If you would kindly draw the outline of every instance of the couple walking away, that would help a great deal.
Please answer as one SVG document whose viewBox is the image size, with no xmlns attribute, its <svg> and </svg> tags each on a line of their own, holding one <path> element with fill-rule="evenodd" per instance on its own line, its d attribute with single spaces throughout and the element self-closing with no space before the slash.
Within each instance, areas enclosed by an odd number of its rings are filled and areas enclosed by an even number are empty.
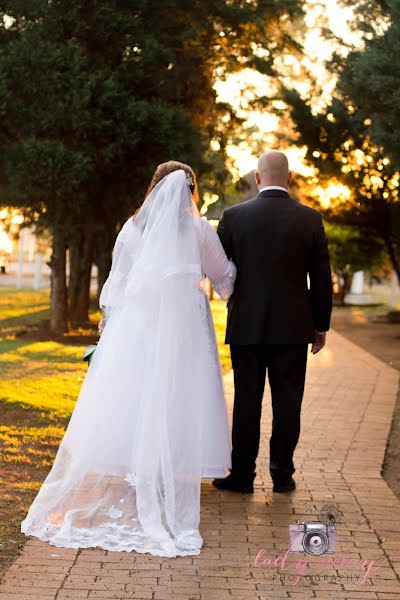
<svg viewBox="0 0 400 600">
<path fill-rule="evenodd" d="M 289 492 L 295 489 L 293 455 L 300 433 L 300 415 L 309 342 L 315 354 L 324 346 L 332 307 L 331 276 L 327 243 L 320 213 L 292 199 L 287 191 L 291 177 L 286 156 L 274 150 L 261 156 L 255 176 L 259 192 L 257 198 L 226 209 L 216 232 L 198 213 L 194 199 L 197 195 L 195 175 L 188 165 L 173 161 L 158 165 L 142 207 L 123 225 L 115 244 L 111 271 L 99 298 L 104 317 L 99 326 L 101 336 L 65 434 L 52 467 L 21 526 L 22 532 L 61 547 L 78 548 L 96 547 L 116 551 L 133 551 L 169 557 L 199 554 L 203 541 L 199 531 L 201 478 L 212 478 L 216 488 L 251 494 L 259 445 L 261 408 L 267 371 L 272 395 L 273 420 L 270 444 L 270 469 L 274 492 Z M 226 342 L 230 344 L 235 384 L 235 394 L 231 454 L 226 406 L 216 340 L 209 303 L 202 283 L 207 276 L 219 295 L 229 303 Z"/>
</svg>

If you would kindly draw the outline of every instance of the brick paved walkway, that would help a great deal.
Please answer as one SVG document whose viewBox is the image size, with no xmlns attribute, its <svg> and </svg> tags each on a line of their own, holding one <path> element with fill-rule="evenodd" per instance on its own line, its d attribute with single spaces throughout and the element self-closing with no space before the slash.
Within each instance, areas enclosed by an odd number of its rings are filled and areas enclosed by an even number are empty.
<svg viewBox="0 0 400 600">
<path fill-rule="evenodd" d="M 254 496 L 216 491 L 208 481 L 202 485 L 202 533 L 205 543 L 200 556 L 192 558 L 163 559 L 132 553 L 115 553 L 94 549 L 78 551 L 57 548 L 33 539 L 29 540 L 22 554 L 9 570 L 0 589 L 0 600 L 106 599 L 187 600 L 260 600 L 290 598 L 400 600 L 400 503 L 381 478 L 381 469 L 398 383 L 398 373 L 332 331 L 329 337 L 329 346 L 317 357 L 310 356 L 303 416 L 302 438 L 295 455 L 298 489 L 291 495 L 272 495 L 267 466 L 267 453 L 271 411 L 268 393 L 264 403 L 262 446 Z M 304 576 L 299 575 L 306 565 L 293 561 L 308 558 L 301 555 L 291 555 L 283 566 L 254 565 L 257 552 L 264 549 L 261 561 L 284 555 L 288 545 L 288 524 L 298 519 L 315 519 L 326 504 L 332 504 L 338 511 L 336 564 L 323 564 L 323 557 L 312 557 Z M 232 378 L 228 374 L 226 381 L 230 407 L 232 402 Z M 368 561 L 364 566 L 348 564 L 351 559 L 356 562 Z"/>
</svg>

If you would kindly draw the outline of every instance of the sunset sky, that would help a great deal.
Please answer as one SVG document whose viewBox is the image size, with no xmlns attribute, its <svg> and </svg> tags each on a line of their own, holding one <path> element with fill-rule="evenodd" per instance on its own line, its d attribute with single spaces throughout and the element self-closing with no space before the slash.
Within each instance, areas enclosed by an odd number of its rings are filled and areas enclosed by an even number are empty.
<svg viewBox="0 0 400 600">
<path fill-rule="evenodd" d="M 307 0 L 308 10 L 306 17 L 308 32 L 304 44 L 306 55 L 302 62 L 324 86 L 325 96 L 320 102 L 327 101 L 334 87 L 335 81 L 326 70 L 323 63 L 330 57 L 335 47 L 334 42 L 328 42 L 321 37 L 320 28 L 326 24 L 335 34 L 349 43 L 356 45 L 360 44 L 360 37 L 349 29 L 349 22 L 353 19 L 352 9 L 342 9 L 336 0 Z M 258 95 L 267 95 L 274 83 L 269 78 L 254 71 L 246 70 L 231 76 L 226 80 L 217 83 L 216 88 L 220 100 L 229 102 L 234 106 L 239 115 L 246 118 L 245 127 L 257 126 L 266 149 L 273 147 L 275 142 L 274 133 L 279 127 L 278 118 L 272 114 L 250 111 L 246 110 L 246 98 L 251 99 Z M 245 141 L 240 144 L 229 149 L 229 154 L 233 161 L 239 176 L 243 175 L 256 168 L 256 158 Z M 310 174 L 310 170 L 303 163 L 304 149 L 296 148 L 289 148 L 285 150 L 288 153 L 292 169 L 305 175 Z M 298 60 L 288 55 L 284 62 L 295 74 Z M 307 90 L 307 82 L 298 81 L 296 85 L 300 92 Z"/>
</svg>

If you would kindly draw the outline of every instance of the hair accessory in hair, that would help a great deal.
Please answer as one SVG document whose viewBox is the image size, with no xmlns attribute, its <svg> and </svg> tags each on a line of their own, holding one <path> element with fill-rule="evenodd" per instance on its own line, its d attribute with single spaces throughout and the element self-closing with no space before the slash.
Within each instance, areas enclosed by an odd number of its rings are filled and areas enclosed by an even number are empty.
<svg viewBox="0 0 400 600">
<path fill-rule="evenodd" d="M 185 171 L 185 174 L 187 182 L 189 186 L 193 186 L 194 188 L 194 180 L 192 176 L 189 172 Z"/>
</svg>

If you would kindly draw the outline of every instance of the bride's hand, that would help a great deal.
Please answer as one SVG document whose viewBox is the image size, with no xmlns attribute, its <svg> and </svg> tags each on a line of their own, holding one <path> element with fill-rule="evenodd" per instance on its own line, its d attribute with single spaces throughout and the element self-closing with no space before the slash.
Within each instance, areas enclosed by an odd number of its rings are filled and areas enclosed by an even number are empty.
<svg viewBox="0 0 400 600">
<path fill-rule="evenodd" d="M 103 333 L 105 326 L 106 323 L 103 317 L 99 323 L 98 328 L 98 332 L 99 330 L 100 335 Z"/>
</svg>

